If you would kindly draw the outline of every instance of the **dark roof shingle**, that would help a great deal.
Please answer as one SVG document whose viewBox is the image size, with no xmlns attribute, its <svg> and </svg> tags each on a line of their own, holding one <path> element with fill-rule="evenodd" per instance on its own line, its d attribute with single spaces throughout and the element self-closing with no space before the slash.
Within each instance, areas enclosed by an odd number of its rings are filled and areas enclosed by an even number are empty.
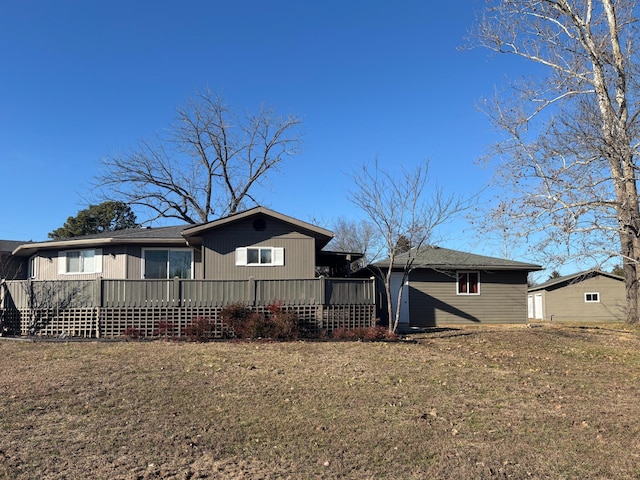
<svg viewBox="0 0 640 480">
<path fill-rule="evenodd" d="M 401 268 L 405 263 L 409 255 L 413 256 L 414 260 L 414 266 L 430 268 L 453 269 L 489 269 L 512 270 L 527 270 L 531 271 L 543 269 L 540 265 L 533 264 L 487 256 L 443 248 L 436 246 L 425 246 L 415 250 L 415 249 L 397 256 L 394 264 Z M 389 258 L 374 264 L 375 266 L 385 268 L 389 266 Z"/>
</svg>

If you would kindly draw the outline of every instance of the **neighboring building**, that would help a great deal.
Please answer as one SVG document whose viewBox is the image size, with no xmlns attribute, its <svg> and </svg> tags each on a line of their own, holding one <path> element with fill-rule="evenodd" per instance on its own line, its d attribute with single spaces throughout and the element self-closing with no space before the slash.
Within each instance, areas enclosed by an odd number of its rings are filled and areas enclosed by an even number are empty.
<svg viewBox="0 0 640 480">
<path fill-rule="evenodd" d="M 391 282 L 394 300 L 402 282 L 402 267 L 410 254 L 414 257 L 414 268 L 404 286 L 399 327 L 400 329 L 460 324 L 490 324 L 527 323 L 527 277 L 529 272 L 542 269 L 538 265 L 479 255 L 432 246 L 426 246 L 397 256 Z M 390 262 L 386 260 L 375 264 L 371 268 L 379 267 L 385 272 Z M 386 308 L 382 307 L 380 314 L 385 317 Z"/>
<path fill-rule="evenodd" d="M 332 232 L 262 207 L 256 207 L 246 211 L 203 224 L 152 228 L 135 228 L 66 239 L 17 245 L 12 253 L 17 257 L 27 259 L 29 278 L 36 280 L 84 280 L 93 278 L 116 279 L 165 279 L 169 278 L 241 280 L 248 279 L 313 279 L 317 269 L 323 267 L 335 276 L 347 276 L 346 266 L 358 255 L 320 251 L 333 237 Z"/>
<path fill-rule="evenodd" d="M 624 321 L 626 317 L 625 312 L 626 297 L 624 280 L 622 277 L 595 269 L 556 278 L 530 288 L 528 298 L 528 315 L 531 319 L 554 321 Z"/>
<path fill-rule="evenodd" d="M 12 251 L 27 242 L 22 241 L 4 240 L 0 240 L 0 280 L 18 280 L 27 278 L 27 271 L 26 262 L 21 258 L 12 256 Z"/>
</svg>

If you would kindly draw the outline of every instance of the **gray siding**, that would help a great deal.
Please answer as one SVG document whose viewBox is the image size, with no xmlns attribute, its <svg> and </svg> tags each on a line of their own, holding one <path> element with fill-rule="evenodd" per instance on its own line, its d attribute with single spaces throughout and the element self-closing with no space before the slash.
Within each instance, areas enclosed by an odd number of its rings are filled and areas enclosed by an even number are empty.
<svg viewBox="0 0 640 480">
<path fill-rule="evenodd" d="M 228 225 L 205 234 L 202 247 L 203 255 L 204 277 L 208 279 L 216 279 L 233 280 L 253 278 L 258 279 L 311 279 L 315 277 L 315 238 L 293 230 L 291 225 L 271 218 L 265 218 L 266 228 L 260 232 L 253 228 L 253 218 L 248 219 Z M 235 266 L 236 247 L 255 247 L 253 246 L 274 247 L 284 247 L 284 266 Z"/>
<path fill-rule="evenodd" d="M 624 283 L 618 280 L 600 275 L 581 281 L 547 290 L 543 296 L 545 320 L 562 321 L 625 321 L 625 288 Z M 600 302 L 585 302 L 584 293 L 595 293 L 599 293 Z M 535 291 L 530 294 L 541 293 Z"/>
<path fill-rule="evenodd" d="M 527 318 L 527 271 L 480 271 L 480 295 L 457 295 L 456 275 L 454 271 L 449 274 L 423 269 L 412 272 L 409 284 L 409 296 L 410 322 L 412 326 L 436 326 L 452 324 L 468 324 L 485 323 L 494 324 L 525 323 Z"/>
</svg>

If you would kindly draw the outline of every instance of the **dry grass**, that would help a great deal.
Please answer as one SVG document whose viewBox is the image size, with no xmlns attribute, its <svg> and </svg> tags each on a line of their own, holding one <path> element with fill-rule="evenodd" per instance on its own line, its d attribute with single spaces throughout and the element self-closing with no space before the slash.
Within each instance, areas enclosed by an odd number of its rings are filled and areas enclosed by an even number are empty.
<svg viewBox="0 0 640 480">
<path fill-rule="evenodd" d="M 414 337 L 415 343 L 212 343 L 208 344 L 162 343 L 59 343 L 1 342 L 0 478 L 100 478 L 145 479 L 236 478 L 640 478 L 640 330 L 617 325 L 580 327 L 546 325 L 538 327 L 472 327 L 435 332 Z"/>
</svg>

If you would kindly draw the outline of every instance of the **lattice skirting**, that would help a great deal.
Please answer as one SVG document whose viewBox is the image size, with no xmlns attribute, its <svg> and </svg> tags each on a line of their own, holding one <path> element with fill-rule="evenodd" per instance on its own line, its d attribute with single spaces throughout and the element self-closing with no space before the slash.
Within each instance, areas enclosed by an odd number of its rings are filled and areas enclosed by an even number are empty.
<svg viewBox="0 0 640 480">
<path fill-rule="evenodd" d="M 157 337 L 165 334 L 181 336 L 184 328 L 198 318 L 207 318 L 213 320 L 215 328 L 214 335 L 221 339 L 228 333 L 220 317 L 221 307 L 178 308 L 174 307 L 146 308 L 96 308 L 20 310 L 16 309 L 3 311 L 3 329 L 5 334 L 14 335 L 33 335 L 55 337 L 115 338 L 133 332 L 143 337 Z M 296 314 L 299 320 L 299 325 L 310 334 L 328 333 L 340 327 L 349 328 L 369 327 L 375 325 L 375 305 L 335 305 L 329 306 L 305 305 L 303 306 L 286 306 L 285 310 Z M 256 307 L 258 313 L 266 313 L 266 307 Z"/>
</svg>

